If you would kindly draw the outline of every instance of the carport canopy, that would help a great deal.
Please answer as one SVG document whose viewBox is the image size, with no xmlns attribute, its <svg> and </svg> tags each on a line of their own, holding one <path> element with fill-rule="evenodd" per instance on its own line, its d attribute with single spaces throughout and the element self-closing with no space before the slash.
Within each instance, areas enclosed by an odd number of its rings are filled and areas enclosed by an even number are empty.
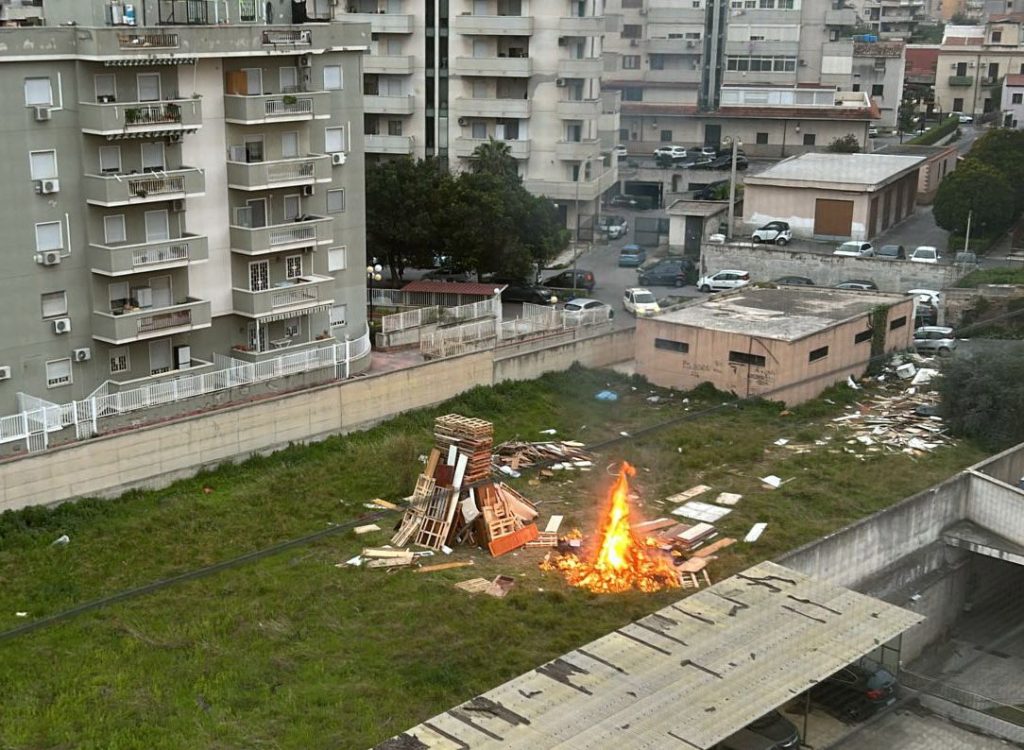
<svg viewBox="0 0 1024 750">
<path fill-rule="evenodd" d="M 847 665 L 893 639 L 925 618 L 917 614 L 770 562 L 764 562 L 611 633 L 435 717 L 377 746 L 381 750 L 420 750 L 547 749 L 708 748 Z"/>
</svg>

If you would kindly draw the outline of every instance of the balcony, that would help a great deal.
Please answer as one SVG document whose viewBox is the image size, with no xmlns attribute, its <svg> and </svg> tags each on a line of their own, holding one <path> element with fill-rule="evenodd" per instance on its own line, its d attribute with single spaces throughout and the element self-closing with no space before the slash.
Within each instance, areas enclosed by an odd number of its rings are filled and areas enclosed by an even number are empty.
<svg viewBox="0 0 1024 750">
<path fill-rule="evenodd" d="M 414 29 L 413 16 L 408 14 L 368 13 L 346 13 L 340 18 L 348 23 L 369 23 L 372 34 L 412 34 Z"/>
<path fill-rule="evenodd" d="M 413 139 L 409 136 L 402 136 L 371 134 L 364 135 L 364 150 L 368 153 L 403 155 L 411 155 L 413 152 Z"/>
<path fill-rule="evenodd" d="M 257 162 L 248 162 L 227 161 L 228 188 L 253 191 L 314 184 L 318 182 L 329 182 L 331 178 L 331 163 L 329 155 L 308 155 L 303 157 Z"/>
<path fill-rule="evenodd" d="M 654 39 L 648 40 L 645 44 L 647 52 L 653 54 L 684 55 L 701 55 L 703 50 L 703 40 L 697 39 Z"/>
<path fill-rule="evenodd" d="M 488 139 L 479 139 L 459 137 L 455 139 L 455 155 L 462 158 L 468 158 L 472 156 L 474 151 L 478 146 L 488 143 Z M 516 159 L 529 159 L 531 148 L 529 140 L 505 140 L 503 141 L 510 149 L 510 155 Z"/>
<path fill-rule="evenodd" d="M 392 114 L 411 115 L 415 110 L 415 101 L 412 95 L 389 96 L 375 95 L 365 95 L 364 100 L 364 112 L 370 114 Z"/>
<path fill-rule="evenodd" d="M 172 170 L 155 172 L 111 175 L 84 175 L 82 179 L 83 189 L 87 204 L 112 207 L 157 202 L 185 198 L 191 196 L 202 196 L 205 192 L 205 176 L 202 170 L 194 167 L 181 167 Z"/>
<path fill-rule="evenodd" d="M 274 314 L 293 313 L 298 314 L 316 307 L 333 304 L 334 279 L 328 276 L 308 275 L 289 281 L 282 281 L 266 290 L 254 291 L 233 287 L 233 307 L 236 314 L 252 318 L 257 318 Z"/>
<path fill-rule="evenodd" d="M 106 276 L 118 276 L 141 272 L 181 267 L 208 260 L 209 254 L 207 237 L 203 235 L 186 234 L 182 237 L 158 242 L 113 245 L 91 244 L 88 250 L 88 262 L 92 272 Z"/>
<path fill-rule="evenodd" d="M 565 100 L 556 102 L 556 112 L 559 118 L 566 119 L 588 119 L 600 116 L 602 108 L 601 99 L 594 99 L 592 100 Z"/>
<path fill-rule="evenodd" d="M 330 115 L 330 96 L 328 91 L 310 91 L 291 94 L 238 95 L 230 94 L 224 95 L 225 121 L 234 124 L 264 124 L 286 122 L 306 121 L 316 119 L 328 119 Z"/>
<path fill-rule="evenodd" d="M 966 75 L 961 76 L 959 75 L 949 76 L 948 84 L 952 87 L 969 87 L 974 85 L 974 77 Z"/>
<path fill-rule="evenodd" d="M 583 180 L 579 182 L 568 180 L 561 181 L 532 179 L 526 179 L 523 184 L 526 189 L 535 195 L 543 195 L 554 200 L 573 200 L 578 197 L 582 201 L 596 200 L 615 183 L 618 177 L 616 169 L 609 168 L 592 180 Z"/>
<path fill-rule="evenodd" d="M 202 99 L 178 99 L 156 102 L 106 103 L 79 102 L 79 122 L 83 133 L 112 137 L 152 137 L 198 130 L 202 125 Z"/>
<path fill-rule="evenodd" d="M 458 98 L 455 102 L 456 113 L 460 116 L 508 118 L 522 119 L 530 117 L 532 110 L 530 99 L 478 98 Z"/>
<path fill-rule="evenodd" d="M 797 56 L 799 52 L 799 41 L 727 41 L 725 47 L 725 54 L 731 56 L 765 55 L 790 56 Z"/>
<path fill-rule="evenodd" d="M 451 18 L 455 32 L 466 35 L 523 36 L 530 36 L 533 32 L 533 16 L 496 16 L 463 14 Z"/>
<path fill-rule="evenodd" d="M 331 229 L 332 217 L 308 216 L 304 220 L 255 228 L 234 225 L 230 226 L 230 243 L 232 252 L 244 255 L 257 256 L 288 250 L 311 247 L 330 243 L 334 240 Z"/>
<path fill-rule="evenodd" d="M 255 351 L 239 347 L 232 348 L 230 353 L 233 358 L 254 364 L 275 360 L 286 355 L 294 355 L 306 351 L 320 349 L 338 343 L 334 336 L 319 337 L 312 340 L 301 340 L 302 335 L 294 337 L 283 337 L 279 339 L 271 339 L 265 343 L 266 348 L 262 351 Z M 328 318 L 329 312 L 325 311 L 324 315 L 326 328 L 331 327 Z M 282 367 L 282 374 L 287 374 L 287 370 Z M 267 335 L 272 336 L 273 332 Z"/>
<path fill-rule="evenodd" d="M 517 77 L 529 77 L 532 73 L 532 60 L 528 57 L 517 58 L 499 57 L 459 57 L 455 59 L 455 63 L 452 73 L 456 75 L 469 76 Z"/>
<path fill-rule="evenodd" d="M 362 58 L 365 73 L 373 74 L 406 75 L 413 73 L 413 56 L 384 55 L 370 54 Z"/>
<path fill-rule="evenodd" d="M 605 34 L 606 30 L 606 21 L 604 16 L 593 16 L 585 17 L 574 16 L 560 18 L 558 22 L 558 31 L 560 35 L 581 37 L 598 36 Z"/>
<path fill-rule="evenodd" d="M 648 70 L 644 72 L 642 81 L 650 83 L 696 84 L 701 82 L 701 68 L 698 66 L 689 68 L 679 68 L 664 70 Z M 731 71 L 724 74 L 728 76 L 739 75 Z M 787 74 L 791 78 L 794 74 L 791 72 Z"/>
<path fill-rule="evenodd" d="M 835 27 L 848 27 L 857 25 L 857 19 L 856 10 L 852 8 L 844 8 L 842 9 L 834 9 L 826 10 L 825 15 L 825 25 Z"/>
<path fill-rule="evenodd" d="M 127 309 L 118 315 L 110 312 L 92 311 L 92 337 L 97 340 L 116 345 L 205 328 L 211 327 L 211 301 L 188 297 L 180 303 L 163 308 Z"/>
<path fill-rule="evenodd" d="M 558 61 L 557 74 L 559 78 L 597 78 L 601 76 L 603 71 L 603 62 L 602 58 L 582 58 L 578 59 L 562 59 Z"/>
<path fill-rule="evenodd" d="M 555 154 L 557 159 L 568 161 L 580 161 L 600 154 L 601 147 L 598 139 L 586 139 L 579 141 L 557 141 L 555 144 Z"/>
</svg>

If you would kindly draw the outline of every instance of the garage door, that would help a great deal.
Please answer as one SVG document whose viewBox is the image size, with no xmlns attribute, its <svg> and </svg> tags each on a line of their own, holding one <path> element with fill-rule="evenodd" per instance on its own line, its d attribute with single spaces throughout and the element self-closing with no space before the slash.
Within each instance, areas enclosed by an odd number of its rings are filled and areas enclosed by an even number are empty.
<svg viewBox="0 0 1024 750">
<path fill-rule="evenodd" d="M 837 237 L 850 237 L 851 233 L 854 205 L 853 201 L 847 201 L 824 199 L 816 199 L 814 226 L 814 235 Z"/>
</svg>

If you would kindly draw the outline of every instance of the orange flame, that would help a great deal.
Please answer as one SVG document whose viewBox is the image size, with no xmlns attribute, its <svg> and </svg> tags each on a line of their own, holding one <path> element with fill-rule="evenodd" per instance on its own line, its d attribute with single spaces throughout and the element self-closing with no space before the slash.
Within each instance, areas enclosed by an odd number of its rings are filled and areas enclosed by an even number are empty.
<svg viewBox="0 0 1024 750">
<path fill-rule="evenodd" d="M 627 462 L 623 462 L 621 471 L 610 493 L 608 506 L 599 526 L 599 545 L 593 560 L 586 561 L 572 555 L 560 557 L 541 565 L 546 569 L 559 569 L 570 584 L 598 593 L 616 593 L 634 589 L 649 592 L 679 587 L 678 575 L 667 558 L 658 553 L 649 558 L 645 546 L 634 538 L 630 524 L 629 490 L 628 477 L 635 475 L 635 469 Z"/>
</svg>

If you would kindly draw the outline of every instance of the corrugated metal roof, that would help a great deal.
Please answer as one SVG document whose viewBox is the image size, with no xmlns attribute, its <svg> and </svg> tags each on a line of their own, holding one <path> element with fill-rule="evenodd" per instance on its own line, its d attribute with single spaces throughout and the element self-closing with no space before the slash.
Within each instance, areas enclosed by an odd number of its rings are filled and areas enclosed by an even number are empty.
<svg viewBox="0 0 1024 750">
<path fill-rule="evenodd" d="M 766 561 L 613 632 L 429 720 L 377 746 L 381 750 L 544 750 L 708 748 L 924 619 L 920 615 Z"/>
</svg>

